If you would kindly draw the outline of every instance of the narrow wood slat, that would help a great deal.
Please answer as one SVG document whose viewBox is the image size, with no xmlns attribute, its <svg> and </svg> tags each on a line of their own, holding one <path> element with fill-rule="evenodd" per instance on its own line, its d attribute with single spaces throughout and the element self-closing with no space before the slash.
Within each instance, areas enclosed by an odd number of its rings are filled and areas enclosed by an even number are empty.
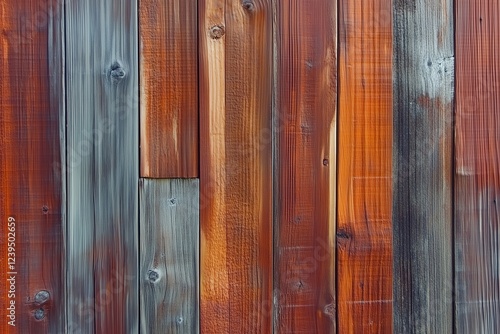
<svg viewBox="0 0 500 334">
<path fill-rule="evenodd" d="M 0 333 L 55 333 L 64 331 L 65 311 L 63 256 L 64 202 L 64 177 L 61 173 L 61 167 L 64 163 L 64 131 L 60 137 L 60 130 L 64 122 L 63 46 L 62 39 L 63 8 L 59 3 L 51 5 L 28 0 L 3 1 L 0 7 L 0 52 L 2 60 L 0 64 L 0 275 Z M 14 258 L 16 263 L 8 262 Z"/>
<path fill-rule="evenodd" d="M 140 45 L 141 115 L 141 176 L 157 178 L 186 177 L 198 177 L 198 79 L 197 0 L 171 0 L 167 1 L 151 0 L 139 0 Z"/>
<path fill-rule="evenodd" d="M 277 214 L 275 232 L 275 281 L 276 309 L 275 331 L 279 333 L 331 333 L 335 331 L 336 318 L 334 253 L 335 249 L 336 137 L 337 65 L 337 31 L 336 2 L 327 0 L 295 0 L 276 3 L 277 30 L 276 35 L 277 69 L 277 136 L 276 175 L 278 187 L 275 196 Z"/>
<path fill-rule="evenodd" d="M 339 108 L 338 193 L 337 252 L 338 332 L 343 333 L 388 333 L 392 331 L 392 230 L 391 221 L 392 185 L 391 173 L 392 137 L 392 0 L 363 1 L 359 0 L 341 0 L 339 10 L 340 47 L 339 52 Z"/>
<path fill-rule="evenodd" d="M 68 265 L 68 332 L 97 333 L 134 333 L 138 331 L 138 267 L 137 240 L 138 218 L 138 94 L 137 17 L 136 2 L 129 0 L 117 0 L 103 1 L 91 0 L 87 1 L 73 1 L 66 3 L 66 41 L 67 87 L 68 231 L 67 253 Z"/>
<path fill-rule="evenodd" d="M 494 0 L 460 1 L 456 1 L 456 67 L 455 190 L 455 233 L 456 333 L 500 333 L 500 287 L 499 264 L 500 182 L 500 45 L 500 4 Z"/>
<path fill-rule="evenodd" d="M 399 2 L 395 3 L 394 42 L 395 75 L 394 124 L 394 188 L 393 209 L 394 245 L 394 333 L 451 333 L 453 328 L 452 191 L 452 141 L 454 54 L 453 43 L 453 3 L 449 0 L 434 3 L 430 5 L 428 1 L 421 0 L 413 2 Z"/>
<path fill-rule="evenodd" d="M 199 333 L 199 301 L 198 297 L 199 285 L 199 180 L 192 179 L 149 180 L 141 178 L 140 185 L 140 279 L 141 313 L 140 317 L 141 329 L 142 333 Z"/>
<path fill-rule="evenodd" d="M 236 0 L 203 1 L 199 2 L 200 66 L 200 181 L 201 265 L 200 273 L 201 297 L 201 333 L 270 333 L 272 326 L 272 223 L 271 134 L 272 36 L 272 17 L 271 0 L 244 1 Z"/>
</svg>

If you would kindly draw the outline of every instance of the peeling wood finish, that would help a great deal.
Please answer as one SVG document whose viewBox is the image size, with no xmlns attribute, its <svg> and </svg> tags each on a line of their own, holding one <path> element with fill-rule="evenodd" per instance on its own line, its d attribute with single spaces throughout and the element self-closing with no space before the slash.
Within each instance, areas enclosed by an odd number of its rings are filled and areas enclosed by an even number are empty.
<svg viewBox="0 0 500 334">
<path fill-rule="evenodd" d="M 0 68 L 0 230 L 0 306 L 1 310 L 0 333 L 55 333 L 64 331 L 65 310 L 63 255 L 64 205 L 64 179 L 59 170 L 63 163 L 64 133 L 60 133 L 60 125 L 64 123 L 63 50 L 61 30 L 64 19 L 61 5 L 48 6 L 37 1 L 20 0 L 16 1 L 3 1 L 0 5 L 0 53 L 2 57 Z M 9 270 L 8 237 L 15 237 L 15 262 L 13 270 Z M 8 325 L 10 311 L 6 311 L 11 301 L 15 301 L 15 327 Z M 6 272 L 15 272 L 15 298 L 8 298 L 11 275 Z M 15 231 L 8 230 L 9 217 L 15 218 Z"/>
<path fill-rule="evenodd" d="M 393 221 L 394 229 L 394 333 L 453 333 L 453 328 L 452 185 L 452 133 L 454 76 L 453 37 L 453 3 L 449 0 L 430 3 L 424 0 L 412 2 L 396 1 L 394 15 L 394 69 L 395 73 L 394 92 L 394 149 L 393 153 L 394 175 Z"/>
<path fill-rule="evenodd" d="M 455 6 L 456 16 L 456 116 L 455 141 L 455 253 L 456 333 L 493 333 L 500 332 L 500 285 L 499 268 L 500 176 L 500 66 L 499 62 L 500 18 L 500 4 L 496 0 L 458 1 Z"/>
<path fill-rule="evenodd" d="M 337 255 L 338 333 L 388 333 L 392 331 L 392 229 L 391 219 L 392 193 L 392 55 L 392 0 L 363 1 L 341 0 L 339 10 L 340 47 L 339 52 L 339 118 L 338 183 Z"/>
<path fill-rule="evenodd" d="M 272 19 L 271 1 L 267 0 L 246 1 L 232 0 L 199 1 L 200 67 L 200 208 L 201 236 L 201 333 L 269 333 L 272 329 L 272 167 L 271 153 Z"/>
<path fill-rule="evenodd" d="M 141 176 L 157 178 L 198 177 L 198 79 L 197 0 L 139 0 L 140 45 L 141 115 Z"/>
<path fill-rule="evenodd" d="M 142 179 L 139 184 L 140 190 L 140 260 L 141 332 L 146 333 L 199 333 L 199 217 L 199 181 L 194 179 L 152 180 Z"/>
<path fill-rule="evenodd" d="M 334 333 L 336 324 L 335 277 L 334 254 L 335 250 L 336 136 L 337 72 L 337 20 L 336 3 L 328 0 L 294 0 L 284 2 L 276 1 L 277 38 L 276 43 L 277 57 L 277 137 L 276 174 L 278 187 L 275 196 L 277 215 L 274 250 L 276 267 L 274 281 L 276 305 L 275 333 Z"/>
<path fill-rule="evenodd" d="M 67 280 L 68 320 L 67 332 L 96 333 L 138 333 L 138 247 L 137 243 L 138 215 L 138 94 L 137 17 L 136 2 L 128 0 L 91 1 L 73 1 L 66 3 L 67 124 L 68 232 L 67 248 L 68 274 Z"/>
</svg>

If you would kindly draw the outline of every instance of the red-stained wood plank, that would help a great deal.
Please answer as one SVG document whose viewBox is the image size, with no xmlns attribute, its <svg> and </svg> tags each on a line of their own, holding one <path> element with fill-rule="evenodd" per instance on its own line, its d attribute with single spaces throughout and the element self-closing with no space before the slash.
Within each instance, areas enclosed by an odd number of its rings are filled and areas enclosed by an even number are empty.
<svg viewBox="0 0 500 334">
<path fill-rule="evenodd" d="M 142 177 L 163 178 L 198 177 L 198 79 L 197 0 L 139 0 L 140 49 L 141 113 L 141 167 L 140 172 Z"/>
<path fill-rule="evenodd" d="M 277 214 L 275 232 L 275 281 L 276 308 L 275 332 L 280 333 L 335 333 L 336 316 L 335 309 L 335 264 L 334 260 L 335 244 L 336 143 L 337 65 L 337 19 L 336 2 L 327 0 L 293 0 L 276 3 L 276 26 L 277 78 L 276 167 L 277 189 L 275 196 Z"/>
<path fill-rule="evenodd" d="M 0 4 L 0 53 L 2 60 L 0 64 L 0 263 L 0 333 L 64 333 L 64 311 L 65 307 L 63 258 L 64 202 L 64 175 L 60 174 L 63 163 L 64 143 L 64 107 L 62 30 L 63 8 L 59 2 L 49 3 L 32 0 L 4 1 Z"/>
<path fill-rule="evenodd" d="M 392 0 L 363 1 L 359 0 L 341 0 L 339 6 L 339 74 L 339 102 L 338 183 L 337 251 L 338 333 L 390 333 L 392 329 L 392 233 L 391 220 L 392 198 L 392 57 Z"/>
<path fill-rule="evenodd" d="M 499 223 L 500 219 L 500 62 L 500 3 L 495 0 L 459 1 L 455 3 L 456 17 L 456 116 L 455 141 L 455 255 L 456 329 L 457 333 L 500 333 Z"/>
<path fill-rule="evenodd" d="M 272 82 L 272 9 L 270 0 L 241 1 L 237 0 L 204 0 L 199 2 L 200 68 L 200 220 L 201 227 L 200 310 L 201 333 L 270 333 L 272 329 L 272 174 L 271 146 Z"/>
</svg>

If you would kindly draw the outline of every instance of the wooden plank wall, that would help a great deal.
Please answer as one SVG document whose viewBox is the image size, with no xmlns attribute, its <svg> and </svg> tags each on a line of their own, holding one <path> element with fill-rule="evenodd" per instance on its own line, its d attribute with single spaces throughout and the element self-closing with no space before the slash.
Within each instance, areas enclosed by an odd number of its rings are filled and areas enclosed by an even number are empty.
<svg viewBox="0 0 500 334">
<path fill-rule="evenodd" d="M 499 62 L 500 50 L 500 4 L 493 0 L 464 1 L 458 0 L 456 4 L 456 93 L 455 164 L 455 241 L 456 333 L 495 333 L 500 331 L 500 285 L 499 262 L 500 184 L 500 66 Z"/>
<path fill-rule="evenodd" d="M 68 214 L 67 267 L 68 332 L 95 333 L 130 333 L 138 331 L 138 163 L 138 86 L 137 11 L 134 0 L 90 1 L 72 1 L 66 4 L 66 58 L 67 104 Z"/>
<path fill-rule="evenodd" d="M 453 288 L 452 165 L 453 139 L 452 135 L 454 62 L 453 31 L 453 3 L 449 0 L 432 3 L 422 0 L 411 2 L 399 1 L 395 3 L 394 18 L 394 125 L 393 174 L 394 194 L 393 209 L 394 245 L 394 333 L 451 333 L 453 329 Z"/>
<path fill-rule="evenodd" d="M 65 179 L 60 167 L 64 165 L 64 132 L 60 132 L 60 124 L 64 124 L 64 109 L 63 52 L 62 25 L 64 21 L 62 6 L 58 3 L 49 8 L 35 0 L 3 1 L 0 5 L 0 53 L 2 60 L 0 64 L 0 260 L 0 306 L 1 310 L 0 333 L 59 333 L 64 331 L 65 317 L 64 313 L 66 296 L 64 291 L 63 230 Z"/>
<path fill-rule="evenodd" d="M 328 0 L 294 0 L 276 3 L 276 17 L 275 50 L 277 58 L 276 137 L 275 175 L 277 187 L 274 194 L 276 215 L 274 254 L 275 258 L 275 270 L 274 281 L 276 304 L 275 333 L 329 333 L 334 331 L 336 322 L 335 307 L 335 267 L 334 256 L 335 248 L 336 140 L 337 52 L 336 38 L 337 34 L 336 3 Z"/>
</svg>

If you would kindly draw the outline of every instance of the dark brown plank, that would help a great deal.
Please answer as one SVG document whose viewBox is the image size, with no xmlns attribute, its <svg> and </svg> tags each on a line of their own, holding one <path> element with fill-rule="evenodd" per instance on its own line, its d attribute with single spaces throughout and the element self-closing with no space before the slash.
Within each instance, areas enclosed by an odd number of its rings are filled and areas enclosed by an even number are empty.
<svg viewBox="0 0 500 334">
<path fill-rule="evenodd" d="M 456 2 L 456 68 L 455 191 L 455 240 L 456 326 L 457 333 L 500 333 L 500 285 L 499 262 L 500 182 L 500 62 L 500 3 L 495 0 L 460 1 Z"/>
<path fill-rule="evenodd" d="M 0 66 L 0 223 L 0 306 L 1 310 L 0 333 L 55 333 L 64 331 L 65 309 L 63 257 L 64 203 L 64 177 L 61 173 L 64 149 L 64 136 L 59 136 L 64 123 L 63 52 L 61 30 L 64 20 L 62 7 L 59 3 L 50 5 L 36 1 L 22 0 L 18 1 L 3 1 L 0 7 L 0 52 L 2 59 Z M 15 310 L 7 310 L 13 301 Z M 8 261 L 15 258 L 15 263 Z"/>
<path fill-rule="evenodd" d="M 272 167 L 270 134 L 271 130 L 272 90 L 272 9 L 270 0 L 241 1 L 237 0 L 202 0 L 200 4 L 200 109 L 200 197 L 201 249 L 200 290 L 201 333 L 270 333 L 272 329 L 272 223 Z"/>
<path fill-rule="evenodd" d="M 336 144 L 337 58 L 337 30 L 336 3 L 328 0 L 293 0 L 276 3 L 277 30 L 276 35 L 277 67 L 277 135 L 276 175 L 278 186 L 275 196 L 277 215 L 275 231 L 275 283 L 276 309 L 275 332 L 280 333 L 334 333 L 336 324 L 335 301 L 335 264 L 334 260 L 335 244 Z"/>
<path fill-rule="evenodd" d="M 453 1 L 447 0 L 429 5 L 429 1 L 420 0 L 412 2 L 395 2 L 394 43 L 395 96 L 394 103 L 394 187 L 393 210 L 394 240 L 394 333 L 451 333 L 453 328 L 452 191 L 452 135 L 454 70 L 453 43 Z"/>
<path fill-rule="evenodd" d="M 139 0 L 140 45 L 141 115 L 141 176 L 157 178 L 188 177 L 198 177 L 198 75 L 197 0 Z"/>
</svg>

